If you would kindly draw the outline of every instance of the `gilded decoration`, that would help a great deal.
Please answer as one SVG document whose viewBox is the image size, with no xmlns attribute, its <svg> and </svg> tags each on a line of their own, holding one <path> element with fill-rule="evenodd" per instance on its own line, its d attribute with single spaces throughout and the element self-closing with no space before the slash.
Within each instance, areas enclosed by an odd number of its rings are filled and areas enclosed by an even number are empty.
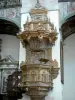
<svg viewBox="0 0 75 100">
<path fill-rule="evenodd" d="M 51 23 L 47 16 L 47 12 L 48 12 L 46 8 L 42 7 L 38 0 L 37 1 L 37 5 L 36 3 L 35 7 L 30 10 L 31 21 L 30 22 L 28 17 L 27 20 L 25 24 L 24 25 L 24 31 L 21 31 L 21 29 L 17 35 L 18 39 L 19 38 L 23 45 L 26 49 L 26 61 L 21 63 L 20 66 L 21 66 L 22 74 L 21 79 L 22 77 L 21 85 L 25 90 L 27 95 L 29 95 L 30 96 L 32 100 L 40 100 L 45 96 L 47 95 L 48 91 L 53 89 L 53 79 L 55 79 L 57 77 L 59 69 L 58 66 L 58 62 L 56 60 L 52 60 L 52 47 L 57 39 L 57 31 L 54 27 L 53 23 Z"/>
</svg>

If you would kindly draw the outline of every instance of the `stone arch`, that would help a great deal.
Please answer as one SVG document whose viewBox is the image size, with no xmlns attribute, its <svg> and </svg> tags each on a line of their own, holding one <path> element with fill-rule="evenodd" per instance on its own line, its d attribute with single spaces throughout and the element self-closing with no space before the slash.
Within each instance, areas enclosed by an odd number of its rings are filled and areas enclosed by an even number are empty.
<svg viewBox="0 0 75 100">
<path fill-rule="evenodd" d="M 64 40 L 69 36 L 74 33 L 75 33 L 75 23 L 74 25 L 75 21 L 75 13 L 72 17 L 72 14 L 71 17 L 67 17 L 69 18 L 65 20 L 61 27 L 61 29 L 62 35 L 61 35 L 63 40 Z"/>
<path fill-rule="evenodd" d="M 0 17 L 0 34 L 4 34 L 11 35 L 17 36 L 15 35 L 19 32 L 20 28 L 20 24 L 19 26 L 14 20 L 4 17 Z"/>
<path fill-rule="evenodd" d="M 69 95 L 67 95 L 68 92 L 67 93 L 64 91 L 69 91 L 72 90 L 70 89 L 75 90 L 74 84 L 75 80 L 74 81 L 75 75 L 75 33 L 69 36 L 68 36 L 64 41 L 65 46 L 64 44 L 63 49 L 64 63 L 64 67 L 63 65 L 64 69 L 64 81 L 65 83 L 63 89 L 64 87 L 63 93 L 64 93 L 63 95 L 67 100 L 69 100 L 67 99 L 72 100 L 70 99 L 75 100 L 73 99 L 75 96 L 73 93 L 69 92 Z"/>
<path fill-rule="evenodd" d="M 16 21 L 13 20 L 6 17 L 0 17 L 0 20 L 6 20 L 13 23 L 18 27 L 21 28 L 21 25 L 17 24 Z"/>
<path fill-rule="evenodd" d="M 11 57 L 18 61 L 19 61 L 19 49 L 20 45 L 19 44 L 20 42 L 16 36 L 16 35 L 19 31 L 20 29 L 20 25 L 17 24 L 14 20 L 4 17 L 0 17 L 0 38 L 2 41 L 2 45 L 1 43 L 2 46 L 0 48 L 1 48 L 1 52 L 0 53 L 1 59 L 6 57 L 10 55 L 11 55 Z"/>
<path fill-rule="evenodd" d="M 60 42 L 61 81 L 62 81 L 62 83 L 64 83 L 64 47 L 66 47 L 66 44 L 65 41 L 70 36 L 75 33 L 75 13 L 72 13 L 65 17 L 64 20 L 61 21 L 61 26 L 60 27 L 61 27 L 61 42 Z M 65 46 L 63 47 L 63 46 Z"/>
<path fill-rule="evenodd" d="M 60 27 L 65 23 L 66 23 L 68 19 L 74 16 L 75 16 L 75 12 L 74 12 L 70 14 L 65 17 L 60 23 Z"/>
</svg>

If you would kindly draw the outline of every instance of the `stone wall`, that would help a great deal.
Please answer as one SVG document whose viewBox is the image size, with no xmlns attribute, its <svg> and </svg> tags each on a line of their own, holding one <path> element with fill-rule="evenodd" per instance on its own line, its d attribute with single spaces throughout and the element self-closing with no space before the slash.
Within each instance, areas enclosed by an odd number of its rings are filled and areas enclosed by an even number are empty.
<svg viewBox="0 0 75 100">
<path fill-rule="evenodd" d="M 75 100 L 75 83 L 74 85 L 75 81 L 75 34 L 71 35 L 69 37 L 65 39 L 64 44 L 65 44 L 64 47 L 64 81 L 63 94 L 63 100 Z"/>
<path fill-rule="evenodd" d="M 20 27 L 21 21 L 21 8 L 19 7 L 15 7 L 17 8 L 12 8 L 4 9 L 0 9 L 0 19 L 4 19 L 10 21 L 14 23 Z"/>
<path fill-rule="evenodd" d="M 17 66 L 15 63 L 14 65 L 15 61 L 20 61 L 19 60 L 19 54 L 20 42 L 17 38 L 16 36 L 4 35 L 0 35 L 0 39 L 2 39 L 1 52 L 1 57 L 2 61 L 0 62 L 0 93 L 1 93 L 5 94 L 6 92 L 7 85 L 6 84 L 8 76 L 8 75 L 13 74 L 11 73 L 15 71 L 15 67 L 16 68 L 20 67 L 18 66 L 18 62 L 17 62 Z M 2 63 L 2 62 L 7 63 L 5 64 Z M 2 64 L 4 65 L 1 65 L 1 62 Z M 12 64 L 10 64 L 11 62 Z"/>
<path fill-rule="evenodd" d="M 60 17 L 60 23 L 61 25 L 63 21 L 66 20 L 69 16 L 74 15 L 75 15 L 75 2 L 62 2 L 60 3 L 59 4 Z"/>
<path fill-rule="evenodd" d="M 2 50 L 1 54 L 2 58 L 4 58 L 9 55 L 13 56 L 12 57 L 15 61 L 19 61 L 19 53 L 20 43 L 19 38 L 18 40 L 16 36 L 4 35 L 0 35 L 0 37 L 2 40 Z"/>
</svg>

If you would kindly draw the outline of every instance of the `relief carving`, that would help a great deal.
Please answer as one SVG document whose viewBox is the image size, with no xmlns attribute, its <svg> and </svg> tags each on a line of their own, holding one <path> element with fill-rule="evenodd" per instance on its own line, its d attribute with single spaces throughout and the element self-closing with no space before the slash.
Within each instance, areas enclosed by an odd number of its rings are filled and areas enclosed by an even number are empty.
<svg viewBox="0 0 75 100">
<path fill-rule="evenodd" d="M 53 87 L 53 79 L 55 79 L 57 77 L 58 73 L 59 70 L 57 61 L 55 59 L 53 62 L 52 57 L 52 46 L 54 45 L 57 38 L 57 32 L 55 27 L 54 29 L 54 25 L 50 22 L 49 23 L 50 19 L 49 21 L 47 17 L 47 12 L 48 12 L 46 8 L 43 8 L 40 4 L 38 0 L 37 1 L 37 5 L 36 3 L 35 7 L 30 10 L 31 20 L 30 22 L 27 18 L 26 24 L 25 22 L 24 27 L 24 31 L 21 31 L 21 32 L 17 34 L 17 36 L 22 42 L 25 47 L 23 48 L 26 48 L 26 61 L 21 63 L 22 76 L 21 77 L 22 79 L 21 86 L 25 88 L 26 94 L 30 96 L 32 100 L 38 100 L 36 99 L 40 100 L 45 96 L 47 95 L 48 91 L 52 89 Z M 41 16 L 38 15 L 41 14 Z M 36 18 L 33 17 L 37 16 L 36 17 Z M 44 17 L 46 18 L 43 18 Z"/>
</svg>

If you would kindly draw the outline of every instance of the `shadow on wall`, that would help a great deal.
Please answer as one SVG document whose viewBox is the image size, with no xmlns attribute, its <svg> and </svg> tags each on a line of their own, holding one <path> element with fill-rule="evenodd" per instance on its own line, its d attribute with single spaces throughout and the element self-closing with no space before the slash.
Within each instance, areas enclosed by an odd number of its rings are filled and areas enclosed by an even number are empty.
<svg viewBox="0 0 75 100">
<path fill-rule="evenodd" d="M 2 39 L 2 49 L 1 54 L 2 58 L 4 58 L 9 55 L 13 56 L 11 57 L 14 58 L 15 61 L 19 61 L 19 54 L 20 42 L 17 38 L 16 36 L 6 35 L 0 35 L 0 39 Z"/>
</svg>

